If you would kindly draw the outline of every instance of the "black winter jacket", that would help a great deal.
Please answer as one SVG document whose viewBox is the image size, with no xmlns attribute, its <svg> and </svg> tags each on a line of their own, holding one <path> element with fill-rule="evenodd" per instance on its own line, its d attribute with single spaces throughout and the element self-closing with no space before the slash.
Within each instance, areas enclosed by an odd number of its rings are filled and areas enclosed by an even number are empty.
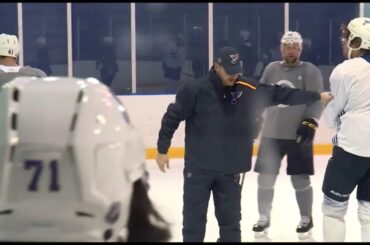
<svg viewBox="0 0 370 245">
<path fill-rule="evenodd" d="M 169 105 L 166 112 L 162 118 L 157 147 L 159 153 L 166 154 L 170 146 L 173 135 L 181 121 L 185 120 L 185 165 L 194 169 L 223 174 L 237 174 L 251 170 L 251 165 L 256 119 L 261 117 L 264 109 L 268 106 L 280 104 L 296 105 L 315 102 L 320 99 L 320 94 L 312 91 L 307 91 L 274 85 L 264 85 L 257 83 L 250 83 L 240 76 L 234 86 L 225 87 L 212 67 L 207 77 L 186 83 L 177 93 L 175 102 Z"/>
</svg>

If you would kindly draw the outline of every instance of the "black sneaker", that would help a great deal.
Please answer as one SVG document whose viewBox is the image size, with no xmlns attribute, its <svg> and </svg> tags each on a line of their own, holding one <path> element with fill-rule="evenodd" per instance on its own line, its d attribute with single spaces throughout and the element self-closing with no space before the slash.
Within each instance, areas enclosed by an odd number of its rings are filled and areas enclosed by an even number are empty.
<svg viewBox="0 0 370 245">
<path fill-rule="evenodd" d="M 256 224 L 255 223 L 252 230 L 256 232 L 262 232 L 266 230 L 268 227 L 269 229 L 270 223 L 270 219 L 266 216 L 260 216 L 260 217 Z"/>
<path fill-rule="evenodd" d="M 313 220 L 311 216 L 309 217 L 302 217 L 302 218 L 298 226 L 297 227 L 296 232 L 299 233 L 305 233 L 310 231 L 313 227 Z"/>
</svg>

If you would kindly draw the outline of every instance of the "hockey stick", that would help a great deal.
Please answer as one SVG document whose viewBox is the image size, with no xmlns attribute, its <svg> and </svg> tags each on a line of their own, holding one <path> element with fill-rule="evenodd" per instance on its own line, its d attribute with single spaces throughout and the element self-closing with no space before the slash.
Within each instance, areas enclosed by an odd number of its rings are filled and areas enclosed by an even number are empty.
<svg viewBox="0 0 370 245">
<path fill-rule="evenodd" d="M 244 182 L 246 172 L 245 171 L 242 175 L 242 176 L 240 185 L 242 190 Z"/>
</svg>

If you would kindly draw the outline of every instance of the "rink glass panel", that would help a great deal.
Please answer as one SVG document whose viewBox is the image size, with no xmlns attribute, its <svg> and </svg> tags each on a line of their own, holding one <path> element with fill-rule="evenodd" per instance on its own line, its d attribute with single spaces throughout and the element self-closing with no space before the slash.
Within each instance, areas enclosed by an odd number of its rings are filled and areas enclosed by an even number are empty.
<svg viewBox="0 0 370 245">
<path fill-rule="evenodd" d="M 284 3 L 214 3 L 214 49 L 216 50 L 223 46 L 231 45 L 238 48 L 243 62 L 243 75 L 252 80 L 259 80 L 265 66 L 270 62 L 280 59 L 280 52 L 278 48 L 280 37 L 284 31 Z"/>
<path fill-rule="evenodd" d="M 352 19 L 358 16 L 359 10 L 359 3 L 289 3 L 289 26 L 291 30 L 300 32 L 304 40 L 302 55 L 302 60 L 311 62 L 312 63 L 319 67 L 323 74 L 324 80 L 324 88 L 329 90 L 329 77 L 332 70 L 335 66 L 344 60 L 340 42 L 340 27 L 342 23 L 347 23 Z"/>
<path fill-rule="evenodd" d="M 137 92 L 140 94 L 174 94 L 182 84 L 194 79 L 193 61 L 196 57 L 195 70 L 197 74 L 205 75 L 208 69 L 208 3 L 136 3 L 136 44 L 137 66 Z"/>
<path fill-rule="evenodd" d="M 60 76 L 67 76 L 67 28 L 66 3 L 23 3 L 23 29 L 24 65 L 29 65 L 41 69 L 49 75 Z"/>
<path fill-rule="evenodd" d="M 93 77 L 97 78 L 111 88 L 115 94 L 132 94 L 131 79 L 131 37 L 130 14 L 130 3 L 72 3 L 72 35 L 73 57 L 73 75 L 79 77 Z"/>
<path fill-rule="evenodd" d="M 131 3 L 71 3 L 72 47 L 73 77 L 95 77 L 108 83 L 113 92 L 120 95 L 131 94 L 174 94 L 182 84 L 206 74 L 209 67 L 209 43 L 213 43 L 214 50 L 226 45 L 239 47 L 244 60 L 244 75 L 253 80 L 259 80 L 265 66 L 270 62 L 280 59 L 279 40 L 284 31 L 284 3 L 187 3 L 136 3 L 135 23 L 136 27 L 136 74 L 132 74 L 131 49 Z M 22 3 L 23 15 L 23 25 L 17 25 L 17 3 L 0 3 L 0 9 L 3 19 L 0 23 L 0 31 L 11 34 L 23 33 L 24 65 L 39 67 L 50 75 L 67 76 L 67 3 Z M 340 25 L 359 15 L 359 3 L 288 3 L 289 11 L 289 30 L 298 30 L 304 38 L 303 60 L 312 62 L 319 67 L 323 74 L 325 89 L 328 89 L 328 79 L 333 68 L 343 60 L 340 44 Z M 105 53 L 106 67 L 115 67 L 113 76 L 103 79 L 102 64 L 98 62 Z M 208 30 L 208 6 L 213 6 L 213 39 L 209 41 Z M 364 15 L 370 17 L 370 3 L 364 3 Z M 136 75 L 136 92 L 132 89 L 133 75 Z M 108 49 L 103 43 L 111 43 L 114 48 Z M 178 54 L 182 54 L 182 59 L 176 59 Z M 106 76 L 112 73 L 104 72 Z M 22 26 L 24 30 L 17 30 Z"/>
<path fill-rule="evenodd" d="M 18 30 L 17 9 L 17 4 L 15 3 L 0 3 L 0 33 L 5 33 L 13 35 L 18 35 Z"/>
</svg>

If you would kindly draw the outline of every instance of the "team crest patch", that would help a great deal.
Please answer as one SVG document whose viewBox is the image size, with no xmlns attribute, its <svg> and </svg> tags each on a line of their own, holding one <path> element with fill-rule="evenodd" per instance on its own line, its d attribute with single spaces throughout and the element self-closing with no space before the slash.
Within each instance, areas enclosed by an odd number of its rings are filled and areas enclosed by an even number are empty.
<svg viewBox="0 0 370 245">
<path fill-rule="evenodd" d="M 238 99 L 242 96 L 243 91 L 234 91 L 236 92 L 231 92 L 231 98 L 232 96 L 231 100 L 231 104 L 234 105 L 236 104 Z"/>
<path fill-rule="evenodd" d="M 239 58 L 239 54 L 233 54 L 228 56 L 231 58 L 231 62 L 232 64 L 236 64 Z"/>
</svg>

